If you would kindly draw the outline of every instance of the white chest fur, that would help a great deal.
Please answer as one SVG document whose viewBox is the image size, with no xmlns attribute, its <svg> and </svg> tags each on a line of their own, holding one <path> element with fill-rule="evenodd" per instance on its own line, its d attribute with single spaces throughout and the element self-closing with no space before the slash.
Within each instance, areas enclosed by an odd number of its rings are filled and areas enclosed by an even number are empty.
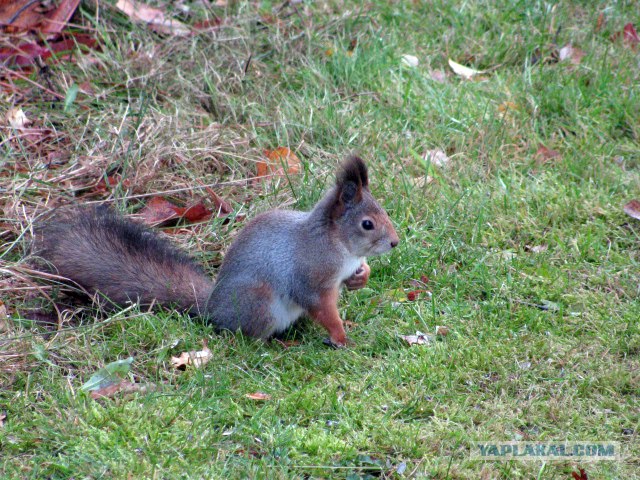
<svg viewBox="0 0 640 480">
<path fill-rule="evenodd" d="M 338 284 L 340 284 L 345 280 L 352 276 L 358 269 L 364 261 L 366 259 L 363 257 L 359 257 L 351 256 L 346 258 L 340 270 L 338 277 Z"/>
</svg>

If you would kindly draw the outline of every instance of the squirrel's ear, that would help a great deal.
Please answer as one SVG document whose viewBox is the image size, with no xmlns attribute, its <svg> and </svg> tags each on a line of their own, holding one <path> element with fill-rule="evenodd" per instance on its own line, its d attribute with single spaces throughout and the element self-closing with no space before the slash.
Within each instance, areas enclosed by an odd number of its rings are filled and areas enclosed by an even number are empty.
<svg viewBox="0 0 640 480">
<path fill-rule="evenodd" d="M 368 175 L 366 166 L 362 159 L 356 156 L 350 156 L 342 165 L 336 179 L 336 198 L 332 214 L 335 219 L 344 213 L 348 205 L 360 202 L 362 199 L 362 190 L 368 188 Z"/>
<path fill-rule="evenodd" d="M 337 183 L 338 187 L 349 182 L 353 182 L 357 187 L 359 191 L 362 188 L 368 188 L 368 174 L 366 165 L 362 159 L 356 155 L 352 155 L 344 161 L 337 177 Z"/>
</svg>

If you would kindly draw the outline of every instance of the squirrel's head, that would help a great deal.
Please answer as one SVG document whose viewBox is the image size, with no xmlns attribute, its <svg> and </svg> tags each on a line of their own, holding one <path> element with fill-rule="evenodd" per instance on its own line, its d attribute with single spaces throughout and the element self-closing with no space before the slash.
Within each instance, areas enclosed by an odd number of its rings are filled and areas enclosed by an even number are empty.
<svg viewBox="0 0 640 480">
<path fill-rule="evenodd" d="M 368 175 L 367 168 L 363 160 L 356 156 L 352 156 L 343 163 L 337 176 L 330 213 L 332 222 L 341 241 L 354 256 L 366 256 L 379 255 L 387 252 L 399 244 L 398 236 L 387 214 L 370 193 L 368 186 Z"/>
</svg>

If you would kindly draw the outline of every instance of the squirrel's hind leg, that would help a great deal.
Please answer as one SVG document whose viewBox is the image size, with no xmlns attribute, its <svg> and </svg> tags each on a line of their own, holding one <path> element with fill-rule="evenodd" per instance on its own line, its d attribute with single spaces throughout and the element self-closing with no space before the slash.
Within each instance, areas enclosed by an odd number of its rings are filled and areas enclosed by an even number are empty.
<svg viewBox="0 0 640 480">
<path fill-rule="evenodd" d="M 309 312 L 314 321 L 323 326 L 328 331 L 331 344 L 336 347 L 346 347 L 349 341 L 346 335 L 343 324 L 338 311 L 337 305 L 339 289 L 325 291 L 321 294 L 319 304 L 309 311 Z"/>
</svg>

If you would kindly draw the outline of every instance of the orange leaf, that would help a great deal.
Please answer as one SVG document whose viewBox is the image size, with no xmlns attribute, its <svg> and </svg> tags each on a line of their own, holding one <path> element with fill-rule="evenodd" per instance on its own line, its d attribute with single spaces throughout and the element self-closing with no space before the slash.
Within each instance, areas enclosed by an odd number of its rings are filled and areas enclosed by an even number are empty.
<svg viewBox="0 0 640 480">
<path fill-rule="evenodd" d="M 254 393 L 246 394 L 245 397 L 253 400 L 262 401 L 270 400 L 271 399 L 271 395 L 261 392 L 256 392 Z"/>
<path fill-rule="evenodd" d="M 279 147 L 273 150 L 265 150 L 264 153 L 267 158 L 267 162 L 257 162 L 257 176 L 260 177 L 271 174 L 284 177 L 285 173 L 291 175 L 300 173 L 301 169 L 301 163 L 299 158 L 287 147 Z"/>
</svg>

